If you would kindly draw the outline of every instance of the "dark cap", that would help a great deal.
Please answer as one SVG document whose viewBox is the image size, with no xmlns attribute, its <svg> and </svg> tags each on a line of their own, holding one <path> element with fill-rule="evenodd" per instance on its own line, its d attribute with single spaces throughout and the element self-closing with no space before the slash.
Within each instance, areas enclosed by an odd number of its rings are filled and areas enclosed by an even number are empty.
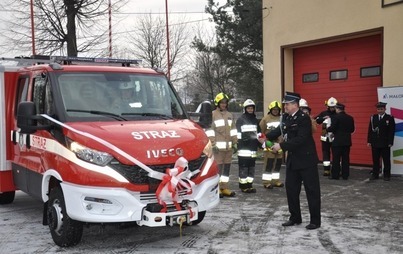
<svg viewBox="0 0 403 254">
<path fill-rule="evenodd" d="M 337 103 L 335 107 L 336 108 L 341 109 L 339 110 L 344 110 L 345 109 L 345 105 L 341 103 Z"/>
<path fill-rule="evenodd" d="M 291 92 L 286 92 L 285 96 L 283 100 L 283 103 L 297 102 L 298 103 L 301 98 L 300 94 Z"/>
<path fill-rule="evenodd" d="M 386 108 L 387 103 L 382 102 L 378 102 L 375 106 L 378 108 Z"/>
</svg>

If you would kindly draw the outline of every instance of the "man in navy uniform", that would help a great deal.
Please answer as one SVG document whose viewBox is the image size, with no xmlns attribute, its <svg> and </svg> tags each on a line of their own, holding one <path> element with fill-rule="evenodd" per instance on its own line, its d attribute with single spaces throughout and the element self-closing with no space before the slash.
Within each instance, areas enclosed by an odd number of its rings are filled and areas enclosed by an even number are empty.
<svg viewBox="0 0 403 254">
<path fill-rule="evenodd" d="M 335 107 L 336 109 L 336 114 L 333 118 L 330 126 L 326 129 L 334 134 L 334 139 L 332 143 L 332 167 L 330 179 L 339 179 L 340 172 L 343 179 L 347 180 L 349 176 L 350 156 L 350 148 L 352 145 L 352 140 L 351 135 L 355 130 L 354 118 L 345 112 L 345 104 L 337 103 Z M 341 168 L 339 167 L 341 162 Z"/>
<path fill-rule="evenodd" d="M 390 151 L 394 141 L 395 129 L 395 122 L 394 117 L 386 113 L 386 103 L 382 102 L 378 102 L 376 105 L 377 110 L 377 114 L 372 115 L 370 119 L 368 130 L 368 136 L 367 138 L 368 146 L 372 148 L 372 155 L 373 165 L 372 174 L 369 180 L 375 180 L 379 178 L 380 168 L 380 157 L 383 160 L 384 170 L 383 174 L 385 182 L 390 180 L 391 170 Z"/>
<path fill-rule="evenodd" d="M 309 230 L 318 229 L 321 225 L 321 202 L 319 176 L 317 165 L 319 161 L 314 140 L 312 134 L 311 118 L 299 109 L 299 101 L 301 98 L 299 94 L 295 93 L 286 92 L 283 103 L 285 103 L 284 109 L 287 114 L 283 117 L 284 121 L 276 128 L 267 133 L 266 136 L 270 141 L 276 140 L 276 138 L 283 134 L 284 141 L 280 143 L 274 143 L 272 150 L 276 152 L 281 149 L 287 152 L 286 165 L 286 181 L 285 181 L 288 205 L 290 214 L 289 220 L 282 224 L 284 226 L 291 226 L 300 224 L 302 220 L 300 204 L 300 195 L 302 183 L 303 183 L 307 198 L 310 215 L 310 223 L 305 227 Z"/>
</svg>

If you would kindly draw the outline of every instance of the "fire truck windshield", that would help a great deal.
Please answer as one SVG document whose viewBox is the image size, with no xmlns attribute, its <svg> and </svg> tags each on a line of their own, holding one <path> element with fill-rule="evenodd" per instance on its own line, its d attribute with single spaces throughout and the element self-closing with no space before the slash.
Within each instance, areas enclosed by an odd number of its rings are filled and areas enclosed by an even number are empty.
<svg viewBox="0 0 403 254">
<path fill-rule="evenodd" d="M 161 76 L 127 73 L 80 73 L 64 72 L 56 75 L 58 85 L 66 115 L 69 121 L 102 120 L 128 120 L 149 118 L 182 119 L 186 117 L 185 112 L 172 88 L 168 83 L 165 77 Z"/>
</svg>

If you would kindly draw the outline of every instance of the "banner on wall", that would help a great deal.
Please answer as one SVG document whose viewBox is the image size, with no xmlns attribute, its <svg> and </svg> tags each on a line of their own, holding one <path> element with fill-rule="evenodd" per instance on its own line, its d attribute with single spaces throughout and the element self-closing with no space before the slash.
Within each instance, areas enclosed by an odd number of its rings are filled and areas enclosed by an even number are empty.
<svg viewBox="0 0 403 254">
<path fill-rule="evenodd" d="M 378 88 L 378 101 L 387 103 L 386 112 L 394 116 L 396 125 L 395 128 L 395 133 L 394 144 L 391 150 L 391 174 L 403 175 L 403 86 L 397 86 L 395 87 L 382 87 Z"/>
</svg>

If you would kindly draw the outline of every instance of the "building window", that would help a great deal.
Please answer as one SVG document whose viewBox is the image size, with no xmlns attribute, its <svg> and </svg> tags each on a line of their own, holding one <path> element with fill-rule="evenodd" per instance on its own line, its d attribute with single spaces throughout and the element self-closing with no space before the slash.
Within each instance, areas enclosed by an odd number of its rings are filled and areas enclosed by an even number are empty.
<svg viewBox="0 0 403 254">
<path fill-rule="evenodd" d="M 375 66 L 371 67 L 364 67 L 360 69 L 360 76 L 363 77 L 369 77 L 380 76 L 381 74 L 381 70 L 380 66 Z"/>
<path fill-rule="evenodd" d="M 403 3 L 403 0 L 382 0 L 382 8 L 394 5 Z"/>
<path fill-rule="evenodd" d="M 302 81 L 304 83 L 314 82 L 318 82 L 319 78 L 319 73 L 315 72 L 317 73 L 309 73 L 303 74 Z"/>
<path fill-rule="evenodd" d="M 333 71 L 330 71 L 330 80 L 343 80 L 347 79 L 348 75 L 348 71 L 346 70 L 337 70 Z"/>
</svg>

